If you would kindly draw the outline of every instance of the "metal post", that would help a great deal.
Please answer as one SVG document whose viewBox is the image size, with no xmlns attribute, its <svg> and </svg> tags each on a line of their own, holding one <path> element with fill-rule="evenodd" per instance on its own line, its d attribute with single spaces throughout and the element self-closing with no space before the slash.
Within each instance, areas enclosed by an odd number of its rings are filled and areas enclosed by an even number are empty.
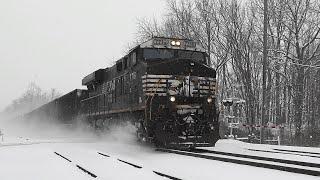
<svg viewBox="0 0 320 180">
<path fill-rule="evenodd" d="M 3 143 L 4 140 L 2 139 L 4 139 L 3 136 L 4 135 L 0 129 L 0 135 Z"/>
<path fill-rule="evenodd" d="M 233 137 L 233 128 L 231 124 L 230 129 L 230 137 Z"/>
</svg>

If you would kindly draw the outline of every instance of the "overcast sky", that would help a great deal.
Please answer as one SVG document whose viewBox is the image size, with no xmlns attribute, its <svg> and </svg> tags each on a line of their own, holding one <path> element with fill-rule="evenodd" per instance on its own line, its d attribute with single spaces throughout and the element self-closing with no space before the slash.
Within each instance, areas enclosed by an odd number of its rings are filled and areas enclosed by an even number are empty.
<svg viewBox="0 0 320 180">
<path fill-rule="evenodd" d="M 62 93 L 66 93 L 76 88 L 82 88 L 81 83 L 82 78 L 96 69 L 106 67 L 123 55 L 128 46 L 134 39 L 137 28 L 136 24 L 138 18 L 147 17 L 153 17 L 160 18 L 165 6 L 165 0 L 48 0 L 0 0 L 0 80 L 1 84 L 0 93 L 0 111 L 14 99 L 20 96 L 26 89 L 28 84 L 33 81 L 45 90 L 55 88 Z"/>
</svg>

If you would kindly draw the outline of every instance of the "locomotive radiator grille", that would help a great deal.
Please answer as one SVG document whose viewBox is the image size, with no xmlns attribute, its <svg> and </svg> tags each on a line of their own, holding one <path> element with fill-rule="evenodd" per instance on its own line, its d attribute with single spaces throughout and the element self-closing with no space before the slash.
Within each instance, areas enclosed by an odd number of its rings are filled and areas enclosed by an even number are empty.
<svg viewBox="0 0 320 180">
<path fill-rule="evenodd" d="M 146 96 L 150 96 L 159 95 L 157 96 L 177 95 L 191 97 L 205 97 L 211 95 L 215 95 L 216 83 L 215 78 L 207 77 L 189 76 L 161 75 L 157 75 L 147 74 L 142 77 L 142 81 L 143 91 Z"/>
</svg>

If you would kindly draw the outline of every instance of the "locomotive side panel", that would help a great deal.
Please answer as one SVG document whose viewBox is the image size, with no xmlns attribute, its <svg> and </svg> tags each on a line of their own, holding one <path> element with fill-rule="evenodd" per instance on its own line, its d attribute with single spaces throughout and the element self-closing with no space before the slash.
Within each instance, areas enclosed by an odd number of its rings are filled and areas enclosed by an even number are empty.
<svg viewBox="0 0 320 180">
<path fill-rule="evenodd" d="M 139 49 L 136 49 L 123 58 L 117 61 L 115 65 L 111 67 L 104 70 L 104 77 L 102 81 L 98 82 L 94 79 L 86 84 L 89 90 L 90 97 L 81 101 L 82 105 L 82 111 L 89 120 L 91 124 L 95 125 L 97 121 L 103 121 L 106 125 L 110 119 L 114 119 L 120 116 L 126 116 L 137 117 L 140 112 L 135 111 L 143 111 L 144 107 L 143 91 L 142 90 L 141 77 L 146 71 L 145 65 L 141 61 L 141 57 L 142 57 L 139 53 Z"/>
</svg>

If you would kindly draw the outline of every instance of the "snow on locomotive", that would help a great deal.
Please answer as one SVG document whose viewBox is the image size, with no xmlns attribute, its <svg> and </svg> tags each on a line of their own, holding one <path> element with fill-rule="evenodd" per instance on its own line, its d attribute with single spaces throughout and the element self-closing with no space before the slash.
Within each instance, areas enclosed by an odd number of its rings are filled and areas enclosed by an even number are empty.
<svg viewBox="0 0 320 180">
<path fill-rule="evenodd" d="M 215 104 L 216 76 L 215 70 L 208 66 L 208 55 L 192 40 L 155 37 L 132 49 L 128 54 L 116 62 L 114 66 L 104 69 L 98 70 L 82 79 L 82 84 L 87 86 L 89 93 L 89 97 L 81 101 L 83 109 L 81 111 L 88 121 L 91 124 L 97 128 L 110 125 L 124 119 L 130 120 L 137 125 L 137 135 L 140 140 L 152 142 L 159 146 L 174 147 L 180 147 L 213 146 L 219 138 L 219 128 L 217 108 Z"/>
</svg>

